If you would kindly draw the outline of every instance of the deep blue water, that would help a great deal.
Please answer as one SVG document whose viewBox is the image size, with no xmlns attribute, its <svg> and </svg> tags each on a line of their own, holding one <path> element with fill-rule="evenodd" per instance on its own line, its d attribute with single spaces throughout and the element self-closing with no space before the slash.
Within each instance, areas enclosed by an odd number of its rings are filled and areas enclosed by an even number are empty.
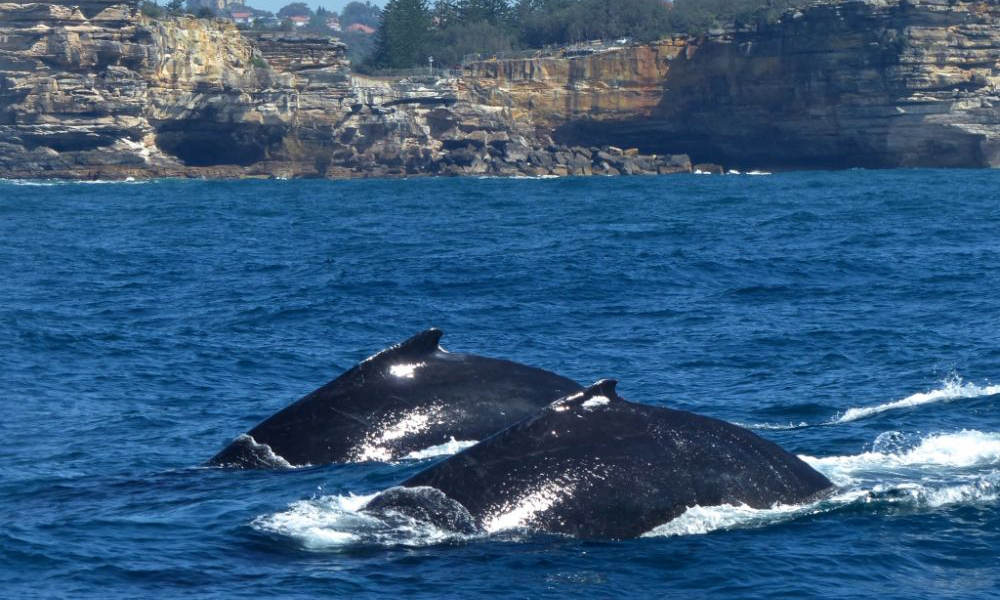
<svg viewBox="0 0 1000 600">
<path fill-rule="evenodd" d="M 479 597 L 864 598 L 992 598 L 1000 585 L 1000 385 L 1000 213 L 1000 171 L 850 171 L 749 176 L 531 180 L 434 180 L 327 182 L 197 182 L 29 185 L 0 181 L 0 520 L 0 597 L 260 597 Z M 589 542 L 513 530 L 476 538 L 451 538 L 430 530 L 366 533 L 353 510 L 360 500 L 438 460 L 343 465 L 278 472 L 244 472 L 198 467 L 237 434 L 366 357 L 431 325 L 444 329 L 443 347 L 537 365 L 587 383 L 612 376 L 629 400 L 687 409 L 741 423 L 803 456 L 842 487 L 836 496 L 817 504 L 761 510 L 696 507 L 654 536 L 626 542 Z"/>
</svg>

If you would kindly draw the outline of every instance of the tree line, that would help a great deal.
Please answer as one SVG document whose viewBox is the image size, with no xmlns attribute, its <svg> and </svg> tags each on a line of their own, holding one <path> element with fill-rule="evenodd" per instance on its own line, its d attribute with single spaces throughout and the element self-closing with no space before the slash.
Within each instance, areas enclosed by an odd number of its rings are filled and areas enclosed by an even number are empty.
<svg viewBox="0 0 1000 600">
<path fill-rule="evenodd" d="M 612 40 L 623 38 L 643 42 L 678 33 L 700 34 L 725 23 L 750 25 L 773 20 L 788 8 L 804 4 L 807 0 L 613 0 L 435 0 L 389 0 L 382 12 L 374 52 L 368 62 L 369 68 L 405 68 L 426 65 L 430 56 L 439 65 L 457 65 L 465 55 L 478 53 L 493 54 L 597 39 Z"/>
</svg>

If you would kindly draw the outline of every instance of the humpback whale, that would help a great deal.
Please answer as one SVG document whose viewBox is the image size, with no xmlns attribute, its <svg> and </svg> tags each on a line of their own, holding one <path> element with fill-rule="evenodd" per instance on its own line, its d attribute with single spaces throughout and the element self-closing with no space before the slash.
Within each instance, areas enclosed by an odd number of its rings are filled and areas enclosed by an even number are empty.
<svg viewBox="0 0 1000 600">
<path fill-rule="evenodd" d="M 343 462 L 388 461 L 406 457 L 409 453 L 455 440 L 479 441 L 530 415 L 555 400 L 582 387 L 577 382 L 543 370 L 505 360 L 448 352 L 439 347 L 442 331 L 431 328 L 369 358 L 269 418 L 235 440 L 208 461 L 208 465 L 242 468 L 268 468 Z"/>
<path fill-rule="evenodd" d="M 614 380 L 601 380 L 587 389 L 561 398 L 534 415 L 424 470 L 372 499 L 363 510 L 374 515 L 401 514 L 466 533 L 519 527 L 586 538 L 626 539 L 636 537 L 682 514 L 688 507 L 730 504 L 766 508 L 778 503 L 801 503 L 821 496 L 833 487 L 829 480 L 792 454 L 749 431 L 723 421 L 683 411 L 628 402 L 617 395 Z"/>
</svg>

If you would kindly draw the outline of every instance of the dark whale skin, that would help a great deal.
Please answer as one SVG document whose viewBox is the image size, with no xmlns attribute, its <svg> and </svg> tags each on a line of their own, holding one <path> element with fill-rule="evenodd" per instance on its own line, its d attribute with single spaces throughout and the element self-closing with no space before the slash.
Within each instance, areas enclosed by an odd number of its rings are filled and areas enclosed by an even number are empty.
<svg viewBox="0 0 1000 600">
<path fill-rule="evenodd" d="M 565 394 L 582 389 L 576 382 L 544 370 L 505 360 L 445 351 L 438 345 L 443 332 L 431 328 L 373 356 L 254 427 L 210 459 L 207 465 L 237 468 L 268 468 L 335 463 L 397 460 L 413 452 L 454 440 L 479 441 L 530 415 Z"/>
<path fill-rule="evenodd" d="M 521 524 L 531 529 L 586 538 L 620 539 L 635 538 L 679 516 L 691 505 L 745 504 L 755 508 L 804 502 L 820 497 L 833 486 L 828 479 L 795 456 L 746 429 L 715 419 L 687 412 L 629 402 L 617 396 L 614 380 L 603 380 L 584 390 L 560 399 L 533 416 L 413 476 L 401 485 L 406 488 L 434 487 L 465 508 L 481 529 L 490 530 L 492 520 L 518 506 L 530 508 Z"/>
</svg>

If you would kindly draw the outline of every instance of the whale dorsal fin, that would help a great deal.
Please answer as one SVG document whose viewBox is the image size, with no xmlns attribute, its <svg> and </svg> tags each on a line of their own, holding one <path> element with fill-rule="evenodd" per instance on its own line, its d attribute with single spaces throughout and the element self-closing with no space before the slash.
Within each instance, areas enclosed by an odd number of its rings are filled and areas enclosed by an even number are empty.
<svg viewBox="0 0 1000 600">
<path fill-rule="evenodd" d="M 602 379 L 589 386 L 584 392 L 584 396 L 594 396 L 599 395 L 604 396 L 612 400 L 617 399 L 617 394 L 615 389 L 618 381 L 614 379 Z"/>
<path fill-rule="evenodd" d="M 377 353 L 362 361 L 359 366 L 369 365 L 375 362 L 397 358 L 418 358 L 433 353 L 439 349 L 439 342 L 444 332 L 436 328 L 430 328 L 411 337 L 406 340 Z"/>
<path fill-rule="evenodd" d="M 393 349 L 396 353 L 410 355 L 418 355 L 427 354 L 436 351 L 439 347 L 439 342 L 443 335 L 443 331 L 436 328 L 430 328 L 413 336 L 410 338 L 400 343 Z"/>
<path fill-rule="evenodd" d="M 597 407 L 604 407 L 621 400 L 615 390 L 618 380 L 610 379 L 603 379 L 596 382 L 582 391 L 574 393 L 554 402 L 550 407 L 558 413 L 573 408 L 580 407 L 584 409 L 591 410 Z"/>
</svg>

